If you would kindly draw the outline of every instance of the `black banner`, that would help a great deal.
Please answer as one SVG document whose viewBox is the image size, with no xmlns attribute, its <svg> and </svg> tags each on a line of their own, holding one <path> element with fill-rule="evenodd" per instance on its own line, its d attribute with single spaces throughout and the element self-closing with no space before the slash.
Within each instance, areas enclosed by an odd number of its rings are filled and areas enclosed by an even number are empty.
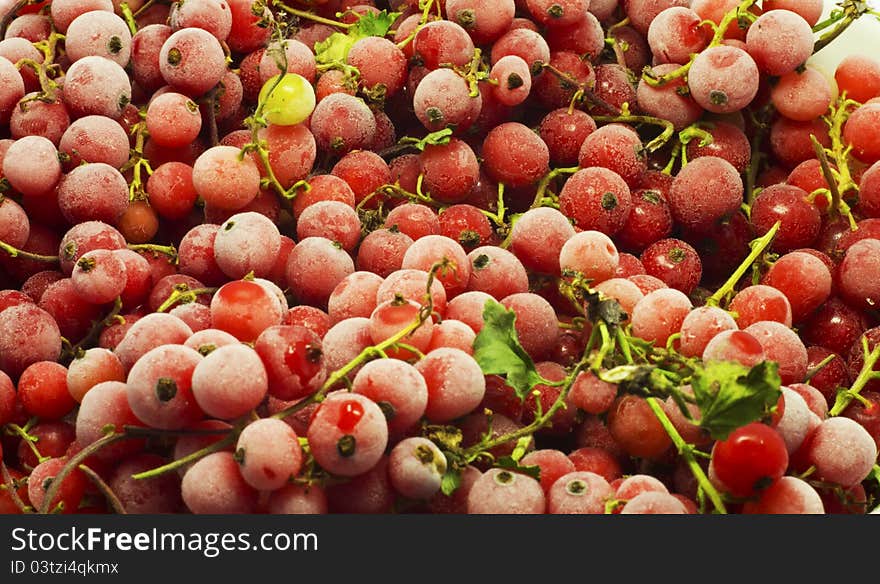
<svg viewBox="0 0 880 584">
<path fill-rule="evenodd" d="M 801 572 L 814 578 L 825 569 L 836 575 L 870 563 L 876 552 L 875 521 L 871 516 L 836 517 L 588 516 L 440 516 L 436 515 L 316 516 L 31 516 L 0 516 L 0 582 L 99 581 L 142 581 L 165 578 L 170 582 L 184 581 L 184 577 L 214 577 L 225 583 L 240 578 L 274 579 L 276 575 L 292 581 L 306 575 L 325 575 L 329 583 L 372 575 L 393 581 L 420 581 L 435 572 L 469 583 L 476 577 L 551 580 L 567 573 L 582 580 L 598 573 L 628 582 L 637 576 L 714 579 L 721 574 L 766 577 L 777 571 L 788 579 Z"/>
</svg>

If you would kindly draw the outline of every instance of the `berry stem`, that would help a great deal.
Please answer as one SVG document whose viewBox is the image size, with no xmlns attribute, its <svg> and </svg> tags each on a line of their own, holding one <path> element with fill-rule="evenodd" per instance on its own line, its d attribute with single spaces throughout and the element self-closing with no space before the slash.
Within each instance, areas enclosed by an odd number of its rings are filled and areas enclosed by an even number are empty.
<svg viewBox="0 0 880 584">
<path fill-rule="evenodd" d="M 189 289 L 187 285 L 182 283 L 181 288 L 175 288 L 167 299 L 157 308 L 156 312 L 160 313 L 168 310 L 178 303 L 187 303 L 196 301 L 198 295 L 212 294 L 216 292 L 219 288 L 207 288 Z"/>
<path fill-rule="evenodd" d="M 406 38 L 396 44 L 399 48 L 403 48 L 412 41 L 421 28 L 429 21 L 430 16 L 430 12 L 435 3 L 435 0 L 423 0 L 419 2 L 419 7 L 422 8 L 422 13 L 420 23 Z M 441 5 L 437 4 L 438 17 L 442 18 L 442 10 Z"/>
<path fill-rule="evenodd" d="M 841 414 L 853 400 L 860 396 L 860 393 L 870 381 L 880 378 L 880 374 L 874 371 L 874 367 L 880 358 L 880 344 L 877 344 L 873 349 L 869 351 L 867 345 L 867 339 L 862 336 L 862 341 L 864 356 L 864 363 L 858 376 L 851 387 L 847 390 L 839 391 L 836 397 L 834 405 L 829 412 L 829 416 L 836 416 Z"/>
<path fill-rule="evenodd" d="M 550 386 L 559 386 L 563 388 L 556 400 L 546 412 L 539 412 L 534 421 L 526 426 L 492 439 L 485 439 L 462 452 L 467 465 L 494 448 L 507 443 L 533 434 L 547 425 L 556 412 L 563 408 L 568 407 L 565 402 L 572 386 L 579 373 L 586 368 L 586 361 L 582 360 L 565 379 L 559 382 L 554 382 L 547 380 L 542 380 L 542 384 Z M 491 428 L 487 431 L 487 435 L 491 437 Z M 540 409 L 540 400 L 535 401 Z"/>
<path fill-rule="evenodd" d="M 31 435 L 19 425 L 14 423 L 9 423 L 5 428 L 7 433 L 8 433 L 20 436 L 24 442 L 25 442 L 36 457 L 39 464 L 48 459 L 48 457 L 45 457 L 40 453 L 35 444 L 38 440 L 38 438 Z"/>
<path fill-rule="evenodd" d="M 97 473 L 85 464 L 80 464 L 79 468 L 93 483 L 105 498 L 113 511 L 117 514 L 127 514 L 123 504 L 110 487 Z"/>
<path fill-rule="evenodd" d="M 0 460 L 0 473 L 2 473 L 3 484 L 2 487 L 9 491 L 10 497 L 18 508 L 23 514 L 29 514 L 33 513 L 33 508 L 25 504 L 19 496 L 16 487 L 15 480 L 10 473 L 4 461 Z"/>
<path fill-rule="evenodd" d="M 535 400 L 538 407 L 535 419 L 531 424 L 490 440 L 491 428 L 486 432 L 487 438 L 463 452 L 464 460 L 469 464 L 495 447 L 533 434 L 547 425 L 555 414 L 560 409 L 568 407 L 566 400 L 571 388 L 581 372 L 588 368 L 595 369 L 596 365 L 596 356 L 591 361 L 589 357 L 596 340 L 601 337 L 602 344 L 598 354 L 600 364 L 604 356 L 613 351 L 615 345 L 614 340 L 611 336 L 606 323 L 600 321 L 593 328 L 582 358 L 574 368 L 563 380 L 555 382 L 550 380 L 542 379 L 541 383 L 548 386 L 563 387 L 553 404 L 544 413 L 540 409 L 540 400 Z"/>
<path fill-rule="evenodd" d="M 708 496 L 716 511 L 721 514 L 727 513 L 722 497 L 711 483 L 694 456 L 694 448 L 683 439 L 674 426 L 656 397 L 647 397 L 646 400 L 649 406 L 678 450 L 679 454 L 684 458 L 698 483 L 700 490 Z"/>
<path fill-rule="evenodd" d="M 134 14 L 128 4 L 128 3 L 124 1 L 120 3 L 119 8 L 132 36 L 133 36 L 137 33 L 138 29 Z"/>
<path fill-rule="evenodd" d="M 117 297 L 114 302 L 113 306 L 105 318 L 95 321 L 87 334 L 78 342 L 69 349 L 69 358 L 76 358 L 84 353 L 84 348 L 89 346 L 97 341 L 102 331 L 115 323 L 122 308 L 122 302 L 121 297 Z"/>
<path fill-rule="evenodd" d="M 251 141 L 242 148 L 241 157 L 245 156 L 249 152 L 255 152 L 265 175 L 261 182 L 261 186 L 271 186 L 279 197 L 281 203 L 292 213 L 292 201 L 298 194 L 297 185 L 293 185 L 290 189 L 286 189 L 278 179 L 270 162 L 268 146 L 265 140 L 260 139 L 258 131 L 269 126 L 267 122 L 263 117 L 264 100 L 260 100 L 257 105 L 254 114 L 246 119 L 244 124 L 251 132 Z M 276 79 L 270 90 L 266 93 L 266 97 L 271 96 L 287 74 L 287 60 L 285 51 L 281 51 L 276 63 L 281 73 Z"/>
<path fill-rule="evenodd" d="M 663 129 L 660 135 L 656 137 L 645 145 L 645 149 L 649 152 L 654 152 L 663 146 L 671 139 L 675 132 L 673 123 L 664 119 L 650 116 L 638 115 L 632 115 L 629 111 L 628 105 L 624 104 L 621 114 L 617 116 L 592 116 L 595 121 L 601 123 L 614 123 L 619 122 L 637 124 L 648 124 L 662 127 Z"/>
<path fill-rule="evenodd" d="M 49 75 L 50 70 L 57 76 L 60 70 L 55 61 L 58 42 L 64 40 L 65 36 L 53 30 L 47 39 L 32 44 L 43 53 L 43 59 L 40 63 L 32 59 L 21 59 L 15 63 L 16 68 L 28 67 L 36 73 L 42 90 L 34 96 L 22 99 L 18 104 L 21 105 L 35 99 L 54 104 L 59 86 Z"/>
<path fill-rule="evenodd" d="M 505 186 L 504 183 L 498 183 L 497 208 L 495 213 L 488 210 L 481 209 L 482 214 L 494 222 L 497 228 L 502 229 L 508 228 L 505 219 L 505 215 L 507 210 L 505 206 L 504 195 Z"/>
<path fill-rule="evenodd" d="M 397 184 L 387 184 L 379 187 L 373 192 L 368 195 L 356 205 L 356 211 L 361 211 L 365 208 L 366 203 L 375 198 L 383 195 L 394 198 L 404 198 L 408 200 L 437 208 L 443 208 L 443 204 L 433 199 L 429 194 L 408 192 Z"/>
<path fill-rule="evenodd" d="M 132 478 L 136 480 L 142 480 L 156 477 L 181 468 L 206 456 L 215 452 L 218 452 L 233 444 L 237 438 L 238 432 L 231 432 L 229 435 L 219 441 L 209 445 L 186 456 L 159 467 L 146 471 L 132 475 Z"/>
<path fill-rule="evenodd" d="M 344 29 L 350 29 L 353 25 L 325 18 L 304 10 L 295 9 L 278 0 L 273 0 L 272 5 L 288 13 L 303 19 L 327 25 L 332 27 Z"/>
<path fill-rule="evenodd" d="M 332 389 L 340 382 L 347 379 L 348 374 L 365 362 L 376 357 L 385 357 L 387 350 L 400 345 L 401 341 L 411 334 L 430 318 L 433 311 L 433 297 L 431 293 L 432 286 L 437 273 L 442 270 L 453 268 L 453 264 L 444 258 L 444 260 L 433 265 L 430 271 L 426 288 L 425 301 L 422 305 L 418 315 L 411 323 L 392 336 L 378 344 L 366 347 L 353 359 L 329 375 L 319 390 L 310 396 L 283 410 L 278 412 L 271 417 L 282 420 L 291 415 L 314 403 L 322 402 L 326 393 Z"/>
<path fill-rule="evenodd" d="M 838 212 L 849 217 L 851 228 L 856 230 L 856 223 L 845 200 L 846 194 L 858 191 L 858 186 L 853 179 L 849 164 L 850 158 L 851 146 L 845 144 L 842 135 L 843 128 L 851 112 L 851 108 L 858 107 L 859 103 L 846 97 L 845 91 L 836 103 L 832 104 L 829 113 L 823 117 L 829 129 L 828 134 L 831 141 L 830 149 L 824 148 L 818 141 L 815 136 L 811 134 L 811 140 L 822 169 L 823 175 L 828 184 L 831 195 L 831 203 L 828 210 L 833 216 Z M 832 159 L 836 168 L 831 167 L 829 157 Z"/>
<path fill-rule="evenodd" d="M 700 138 L 699 147 L 705 147 L 714 143 L 714 137 L 708 130 L 701 128 L 699 124 L 694 124 L 685 128 L 678 133 L 679 140 L 682 145 L 687 145 L 695 139 Z"/>
<path fill-rule="evenodd" d="M 588 99 L 593 105 L 600 106 L 610 114 L 617 115 L 620 110 L 599 97 L 586 83 L 582 83 L 577 79 L 571 75 L 547 63 L 542 63 L 539 70 L 546 70 L 558 78 L 561 82 L 563 89 L 575 89 L 569 104 L 569 114 L 571 114 L 576 104 Z"/>
<path fill-rule="evenodd" d="M 857 225 L 850 208 L 848 204 L 843 200 L 838 182 L 831 168 L 825 148 L 819 142 L 814 135 L 810 134 L 810 138 L 819 161 L 823 176 L 829 186 L 830 200 L 828 210 L 829 215 L 832 219 L 841 214 L 847 217 L 854 232 L 857 228 Z M 843 172 L 848 176 L 849 174 L 848 169 Z M 851 178 L 848 183 L 852 184 Z"/>
<path fill-rule="evenodd" d="M 123 434 L 117 433 L 111 429 L 101 438 L 86 447 L 70 458 L 66 464 L 52 480 L 50 486 L 45 495 L 43 503 L 39 508 L 38 513 L 43 514 L 47 514 L 51 512 L 51 504 L 57 495 L 64 480 L 67 476 L 90 456 L 96 453 L 105 447 L 118 441 L 129 438 Z"/>
<path fill-rule="evenodd" d="M 51 263 L 59 263 L 59 256 L 46 256 L 33 253 L 18 249 L 4 242 L 0 241 L 0 250 L 6 252 L 10 257 L 19 258 L 40 262 Z"/>
<path fill-rule="evenodd" d="M 845 0 L 839 5 L 841 13 L 826 20 L 816 25 L 813 30 L 816 32 L 823 30 L 836 23 L 833 29 L 825 33 L 814 43 L 813 54 L 817 53 L 839 37 L 853 22 L 866 13 L 870 12 L 870 7 L 862 0 Z"/>
<path fill-rule="evenodd" d="M 130 244 L 127 246 L 130 250 L 138 252 L 145 251 L 149 251 L 166 255 L 170 258 L 172 263 L 176 265 L 178 260 L 178 256 L 176 248 L 172 245 L 167 246 L 156 244 L 151 244 Z"/>
<path fill-rule="evenodd" d="M 144 156 L 143 152 L 145 141 L 149 134 L 146 125 L 145 118 L 146 114 L 145 110 L 139 111 L 140 121 L 132 126 L 131 133 L 135 135 L 135 144 L 132 149 L 129 161 L 122 167 L 121 172 L 132 170 L 132 181 L 129 187 L 129 201 L 142 200 L 148 199 L 143 183 L 142 172 L 146 172 L 148 176 L 152 174 L 153 170 L 149 162 Z"/>
<path fill-rule="evenodd" d="M 482 49 L 475 48 L 473 57 L 467 67 L 463 68 L 460 72 L 468 84 L 470 91 L 468 97 L 475 98 L 480 96 L 479 85 L 479 81 L 485 81 L 489 79 L 488 72 L 488 68 L 482 58 Z"/>
<path fill-rule="evenodd" d="M 611 48 L 618 64 L 626 70 L 629 75 L 632 75 L 632 70 L 627 66 L 625 53 L 628 48 L 628 44 L 619 40 L 614 34 L 616 30 L 630 24 L 630 18 L 628 17 L 610 26 L 607 31 L 605 40 L 605 44 Z"/>
<path fill-rule="evenodd" d="M 607 325 L 603 322 L 599 322 L 592 331 L 597 331 L 602 342 L 600 348 L 593 357 L 590 364 L 590 368 L 594 373 L 598 374 L 602 367 L 606 357 L 613 352 L 616 344 L 616 339 L 611 338 Z"/>
<path fill-rule="evenodd" d="M 550 183 L 559 176 L 573 174 L 580 170 L 579 166 L 569 167 L 552 169 L 549 173 L 542 178 L 538 185 L 535 198 L 530 208 L 532 209 L 539 208 L 546 205 L 546 192 Z"/>
<path fill-rule="evenodd" d="M 764 236 L 752 241 L 750 245 L 752 249 L 750 253 L 722 286 L 711 296 L 706 301 L 706 305 L 718 307 L 734 289 L 737 284 L 740 280 L 751 267 L 754 262 L 762 255 L 771 243 L 778 231 L 781 225 L 781 221 L 777 221 Z"/>
<path fill-rule="evenodd" d="M 14 6 L 10 7 L 8 10 L 0 20 L 0 39 L 5 38 L 7 28 L 10 23 L 18 14 L 18 12 L 28 4 L 30 0 L 17 0 Z"/>
<path fill-rule="evenodd" d="M 136 18 L 140 16 L 146 12 L 150 8 L 155 4 L 156 0 L 147 0 L 139 9 L 134 12 L 133 17 Z"/>
<path fill-rule="evenodd" d="M 838 356 L 836 354 L 832 353 L 825 358 L 814 367 L 808 371 L 807 375 L 805 378 L 804 383 L 809 384 L 812 379 L 816 375 L 836 358 Z"/>
</svg>

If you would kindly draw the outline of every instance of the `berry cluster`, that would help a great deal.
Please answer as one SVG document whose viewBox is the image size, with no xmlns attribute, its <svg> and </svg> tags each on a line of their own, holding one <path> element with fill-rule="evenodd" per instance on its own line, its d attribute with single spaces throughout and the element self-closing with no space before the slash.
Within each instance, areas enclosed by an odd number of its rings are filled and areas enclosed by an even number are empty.
<svg viewBox="0 0 880 584">
<path fill-rule="evenodd" d="M 867 513 L 880 498 L 880 61 L 853 55 L 828 74 L 810 59 L 858 19 L 875 17 L 865 2 L 845 0 L 824 21 L 822 0 L 20 0 L 0 13 L 0 513 Z"/>
</svg>

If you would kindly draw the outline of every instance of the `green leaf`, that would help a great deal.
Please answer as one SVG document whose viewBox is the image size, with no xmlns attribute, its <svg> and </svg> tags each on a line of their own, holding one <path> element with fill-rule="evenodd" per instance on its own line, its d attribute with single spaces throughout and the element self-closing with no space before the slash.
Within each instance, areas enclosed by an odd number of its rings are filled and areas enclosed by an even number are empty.
<svg viewBox="0 0 880 584">
<path fill-rule="evenodd" d="M 523 401 L 533 387 L 545 381 L 537 372 L 533 361 L 519 342 L 515 328 L 516 313 L 493 300 L 487 300 L 483 312 L 484 325 L 474 342 L 474 357 L 485 375 L 504 375 L 508 385 L 512 387 Z"/>
<path fill-rule="evenodd" d="M 538 480 L 540 480 L 540 467 L 536 465 L 522 466 L 510 456 L 498 458 L 495 464 L 496 467 L 501 468 L 529 476 Z"/>
<path fill-rule="evenodd" d="M 452 467 L 449 467 L 441 479 L 441 491 L 445 496 L 450 496 L 458 489 L 461 484 L 462 480 L 460 472 L 456 469 Z"/>
<path fill-rule="evenodd" d="M 356 34 L 360 38 L 371 36 L 384 37 L 397 19 L 403 13 L 397 12 L 388 13 L 386 9 L 376 14 L 369 12 L 362 14 L 358 21 L 353 25 L 349 31 L 350 34 Z"/>
<path fill-rule="evenodd" d="M 696 369 L 691 381 L 696 403 L 700 410 L 700 426 L 708 430 L 714 439 L 723 440 L 734 430 L 749 423 L 756 421 L 767 415 L 776 404 L 781 394 L 780 386 L 781 382 L 777 363 L 765 361 L 749 369 L 736 363 L 726 362 L 710 362 Z"/>
<path fill-rule="evenodd" d="M 315 43 L 316 62 L 319 64 L 327 64 L 335 62 L 345 62 L 349 51 L 356 41 L 356 39 L 348 35 L 337 32 L 332 34 L 324 41 Z"/>
<path fill-rule="evenodd" d="M 316 63 L 324 65 L 336 62 L 345 63 L 349 51 L 358 40 L 371 36 L 384 37 L 401 13 L 395 12 L 388 13 L 386 9 L 377 14 L 365 13 L 349 28 L 346 34 L 338 32 L 333 33 L 324 41 L 315 43 Z"/>
</svg>

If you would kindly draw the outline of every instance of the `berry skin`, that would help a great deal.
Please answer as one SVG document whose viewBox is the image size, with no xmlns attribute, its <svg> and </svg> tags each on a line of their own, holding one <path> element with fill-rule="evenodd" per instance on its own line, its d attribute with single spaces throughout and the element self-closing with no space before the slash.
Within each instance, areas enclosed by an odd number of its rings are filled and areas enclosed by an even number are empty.
<svg viewBox="0 0 880 584">
<path fill-rule="evenodd" d="M 769 487 L 782 477 L 788 465 L 788 455 L 784 441 L 777 431 L 769 426 L 759 423 L 752 423 L 736 430 L 725 440 L 717 442 L 712 453 L 712 463 L 717 477 L 731 494 L 738 497 L 749 497 Z"/>
</svg>

